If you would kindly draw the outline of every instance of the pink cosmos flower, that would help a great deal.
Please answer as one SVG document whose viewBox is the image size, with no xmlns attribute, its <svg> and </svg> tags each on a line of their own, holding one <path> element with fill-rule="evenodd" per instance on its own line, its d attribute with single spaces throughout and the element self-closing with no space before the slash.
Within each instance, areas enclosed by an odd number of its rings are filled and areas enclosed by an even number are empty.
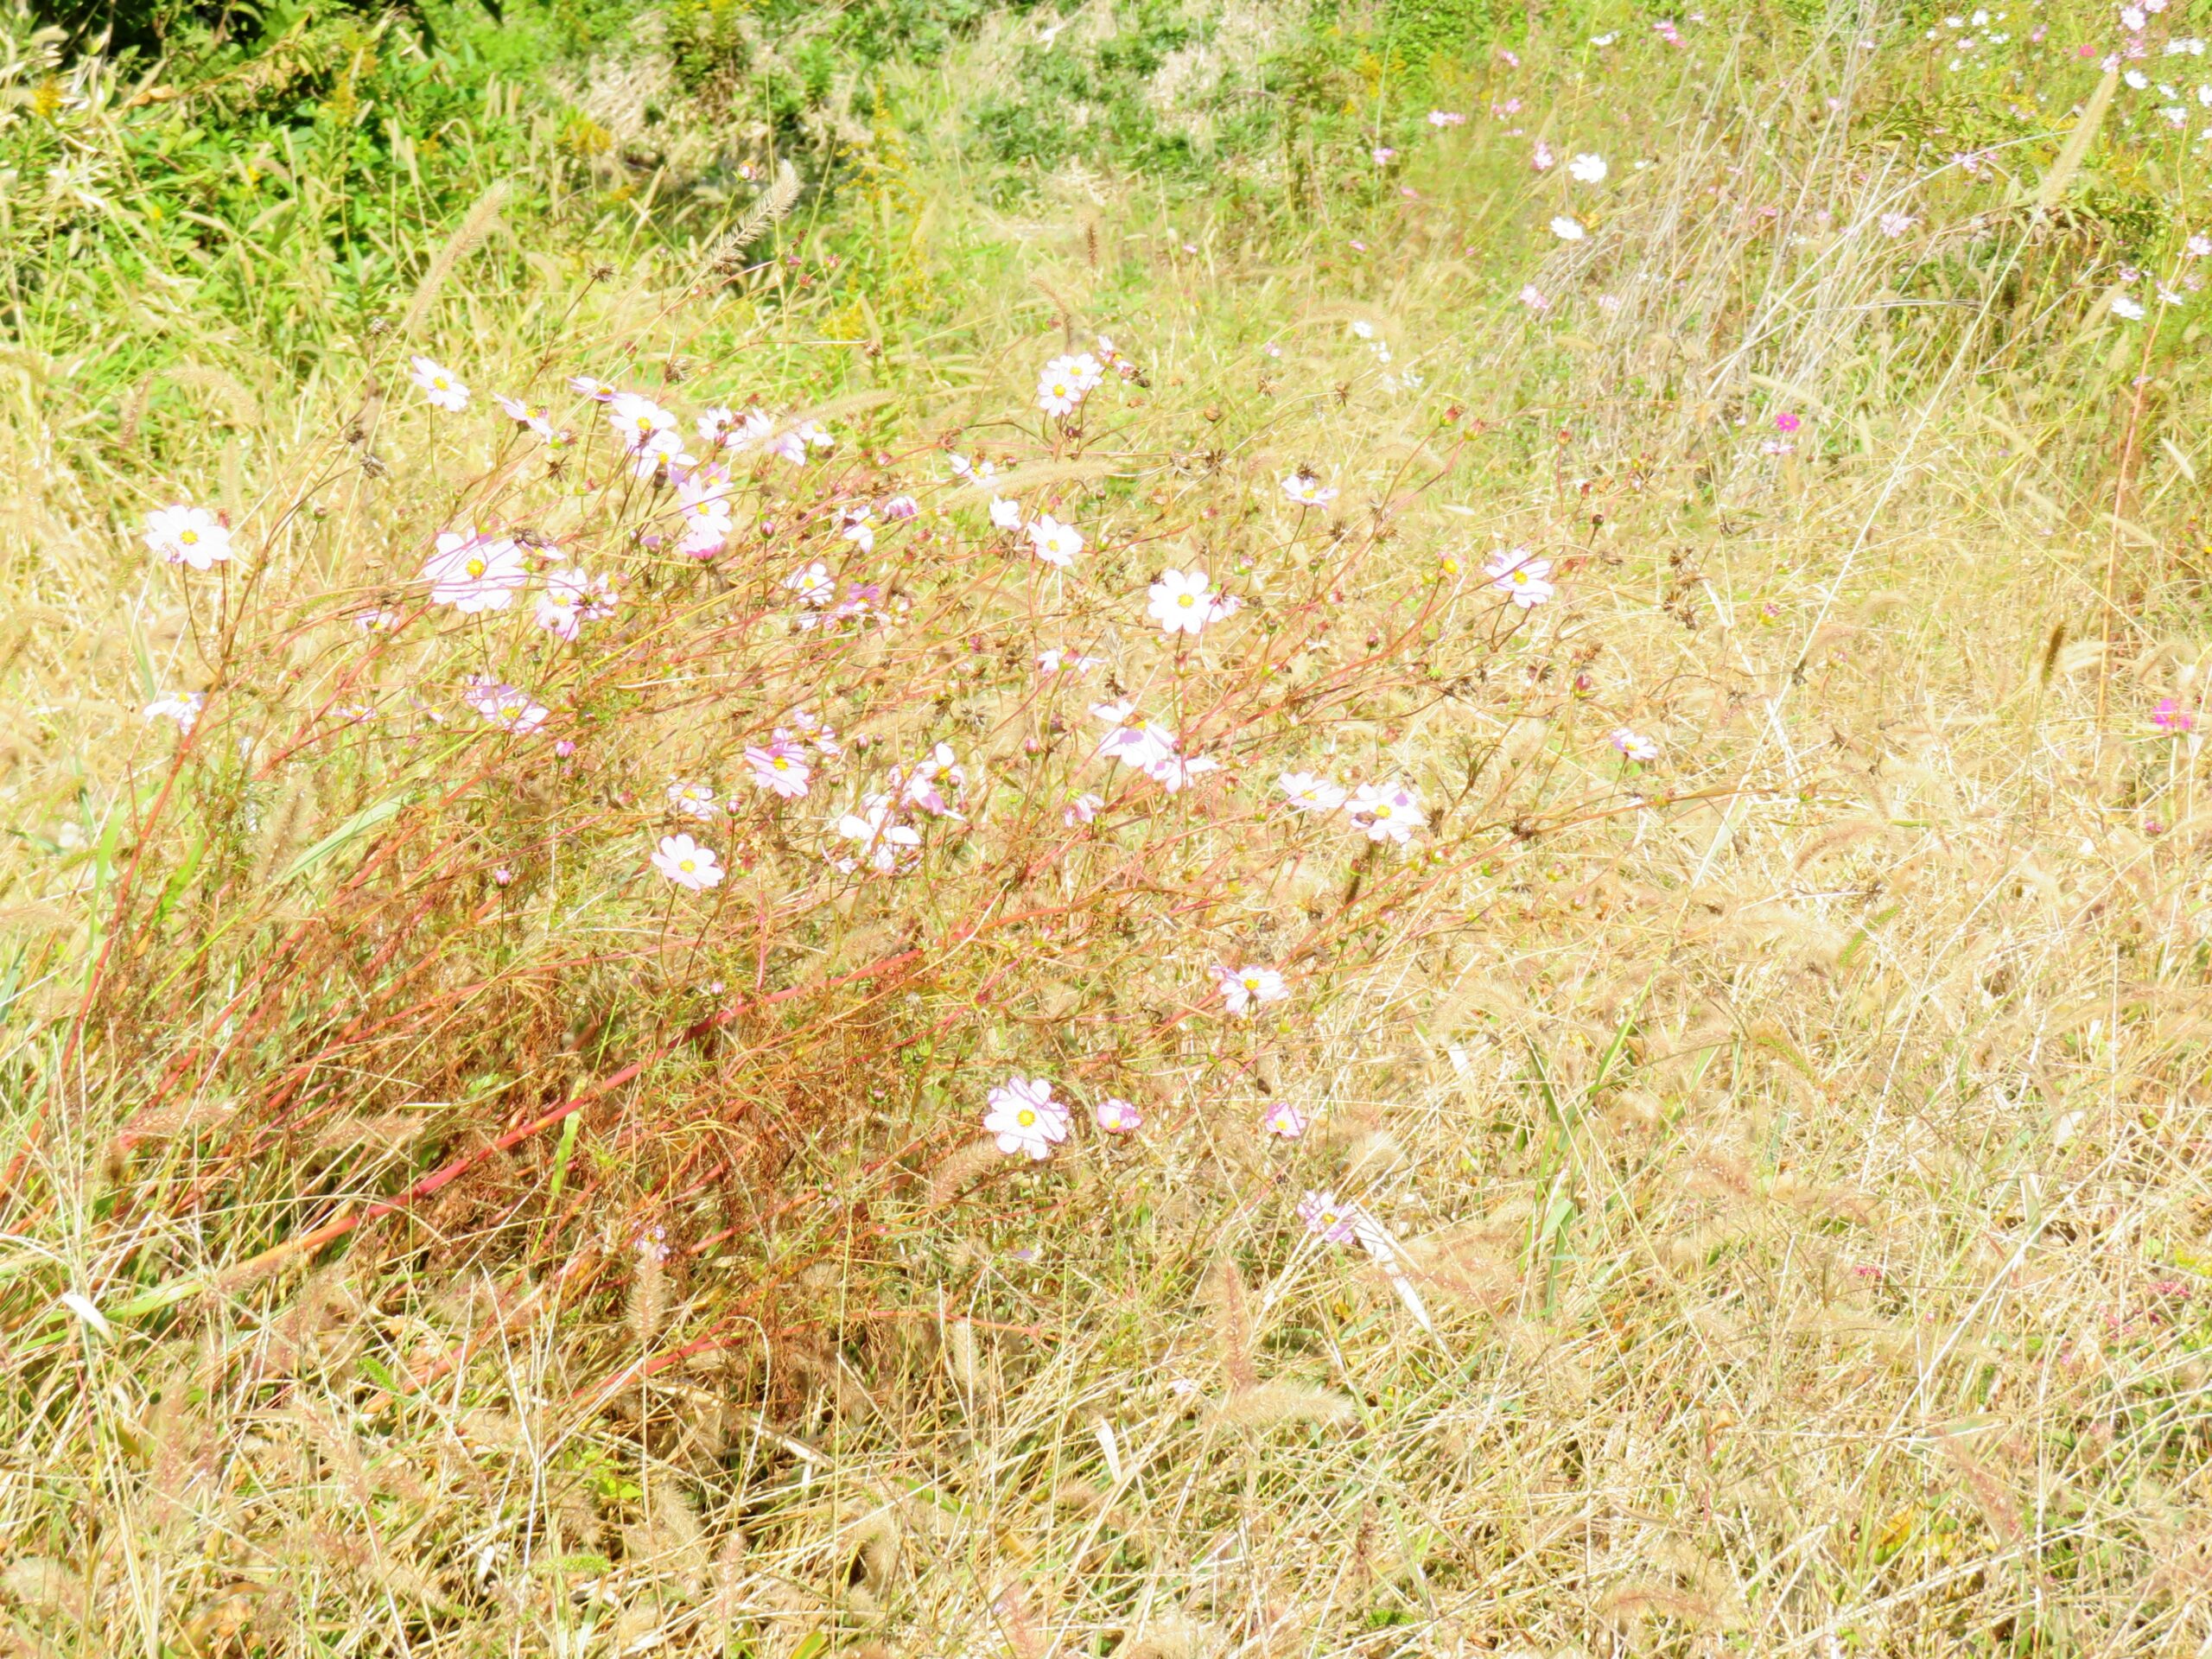
<svg viewBox="0 0 2212 1659">
<path fill-rule="evenodd" d="M 488 722 L 511 733 L 527 734 L 543 722 L 549 711 L 510 684 L 480 680 L 474 683 L 465 697 L 470 707 Z"/>
<path fill-rule="evenodd" d="M 1295 1211 L 1310 1232 L 1331 1243 L 1341 1244 L 1354 1243 L 1358 1233 L 1353 1218 L 1356 1206 L 1341 1204 L 1332 1192 L 1308 1192 Z"/>
<path fill-rule="evenodd" d="M 1784 412 L 1777 415 L 1774 419 L 1774 424 L 1777 431 L 1786 434 L 1794 433 L 1799 429 L 1801 423 L 1800 418 L 1795 413 Z"/>
<path fill-rule="evenodd" d="M 1303 1136 L 1309 1126 L 1309 1118 L 1300 1109 L 1287 1102 L 1280 1101 L 1271 1104 L 1262 1116 L 1261 1127 L 1264 1133 L 1287 1140 L 1297 1140 Z"/>
<path fill-rule="evenodd" d="M 1304 506 L 1325 506 L 1338 497 L 1338 492 L 1335 487 L 1324 485 L 1319 476 L 1308 470 L 1302 469 L 1285 475 L 1281 482 L 1283 493 L 1292 501 Z"/>
<path fill-rule="evenodd" d="M 989 1090 L 982 1128 L 995 1137 L 1002 1153 L 1042 1161 L 1051 1157 L 1053 1147 L 1067 1139 L 1071 1126 L 1066 1108 L 1052 1097 L 1052 1084 L 1046 1079 L 1014 1074 L 1002 1085 Z"/>
<path fill-rule="evenodd" d="M 2159 702 L 2151 717 L 2152 724 L 2159 730 L 2176 735 L 2185 734 L 2193 728 L 2194 718 L 2192 714 L 2180 706 L 2174 698 L 2165 697 Z"/>
<path fill-rule="evenodd" d="M 1648 763 L 1657 759 L 1659 750 L 1655 741 L 1624 726 L 1611 733 L 1609 741 L 1627 759 L 1640 763 Z"/>
<path fill-rule="evenodd" d="M 929 755 L 904 773 L 894 767 L 891 780 L 899 791 L 902 805 L 917 807 L 935 816 L 957 818 L 960 816 L 939 784 L 950 786 L 956 798 L 967 782 L 967 772 L 957 764 L 955 753 L 949 744 L 938 743 Z"/>
<path fill-rule="evenodd" d="M 1095 1110 L 1095 1120 L 1100 1128 L 1110 1134 L 1119 1135 L 1134 1133 L 1142 1126 L 1142 1116 L 1133 1103 L 1118 1096 L 1110 1096 L 1099 1103 Z"/>
<path fill-rule="evenodd" d="M 1064 810 L 1064 822 L 1071 828 L 1092 822 L 1103 804 L 1102 798 L 1093 793 L 1083 793 L 1071 799 Z"/>
<path fill-rule="evenodd" d="M 1127 701 L 1094 705 L 1090 712 L 1111 728 L 1099 747 L 1098 755 L 1142 770 L 1173 753 L 1169 737 L 1149 721 L 1135 715 L 1135 703 Z"/>
<path fill-rule="evenodd" d="M 802 751 L 796 744 L 779 738 L 766 747 L 748 746 L 744 753 L 754 784 L 787 799 L 797 799 L 808 794 L 810 769 Z"/>
</svg>

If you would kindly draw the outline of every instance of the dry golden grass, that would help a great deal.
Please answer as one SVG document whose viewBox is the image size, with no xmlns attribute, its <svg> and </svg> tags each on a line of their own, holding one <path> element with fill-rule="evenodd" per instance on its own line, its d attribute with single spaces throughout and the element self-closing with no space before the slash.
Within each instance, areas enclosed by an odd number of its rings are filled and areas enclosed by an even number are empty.
<svg viewBox="0 0 2212 1659">
<path fill-rule="evenodd" d="M 1207 938 L 1271 940 L 1343 914 L 1330 997 L 1281 1027 L 1176 1022 L 1200 958 L 1164 927 L 1116 956 L 1018 957 L 995 1005 L 944 956 L 924 988 L 970 1046 L 929 1085 L 831 1000 L 821 1046 L 775 1074 L 776 1130 L 716 1112 L 755 1084 L 712 1052 L 624 1071 L 685 1019 L 690 941 L 614 915 L 608 974 L 558 978 L 558 939 L 501 944 L 496 894 L 439 911 L 424 986 L 499 984 L 417 1027 L 282 1135 L 253 1065 L 218 1058 L 252 954 L 170 994 L 159 961 L 91 977 L 165 760 L 137 709 L 202 671 L 209 588 L 146 563 L 132 532 L 172 489 L 260 526 L 306 499 L 239 648 L 270 697 L 313 695 L 347 659 L 284 603 L 385 592 L 491 467 L 483 442 L 408 411 L 388 353 L 369 446 L 346 440 L 363 388 L 335 373 L 297 399 L 213 360 L 133 404 L 123 442 L 68 449 L 37 418 L 38 362 L 0 424 L 8 618 L 5 853 L 7 1436 L 0 1639 L 25 1653 L 815 1654 L 2196 1653 L 2212 1643 L 2212 927 L 2202 752 L 2149 723 L 2161 697 L 2206 720 L 2202 555 L 2186 538 L 2196 383 L 2165 365 L 2160 448 L 2107 324 L 2044 320 L 1999 276 L 2064 287 L 2023 230 L 1942 329 L 1895 309 L 1895 251 L 1869 227 L 1904 181 L 1859 166 L 1783 92 L 1724 111 L 1623 183 L 1601 232 L 1532 275 L 1557 311 L 1535 319 L 1462 251 L 1484 175 L 1447 147 L 1374 265 L 1344 264 L 1338 226 L 1291 249 L 1153 223 L 1129 197 L 1004 233 L 949 194 L 935 207 L 938 280 L 973 282 L 959 337 L 818 365 L 822 316 L 735 291 L 698 304 L 696 270 L 570 279 L 489 314 L 466 290 L 467 226 L 410 318 L 481 394 L 604 364 L 732 363 L 779 409 L 829 408 L 911 470 L 940 429 L 992 450 L 1030 495 L 1101 512 L 1109 479 L 999 426 L 1046 355 L 1103 327 L 1147 369 L 1091 454 L 1166 537 L 1225 573 L 1275 544 L 1280 474 L 1311 462 L 1344 487 L 1332 518 L 1370 557 L 1324 663 L 1359 662 L 1391 596 L 1511 542 L 1554 558 L 1563 593 L 1519 631 L 1414 639 L 1306 741 L 1351 773 L 1400 768 L 1454 811 L 1437 877 L 1357 913 L 1341 847 L 1278 861 L 1234 824 L 1188 855 Z M 317 887 L 280 879 L 359 809 L 325 768 L 266 786 L 197 925 L 296 950 L 347 918 L 334 876 L 384 831 L 340 844 Z M 1037 1173 L 974 1141 L 979 1090 L 1070 1032 L 1113 1041 L 1151 1122 L 1128 1141 L 1082 1136 Z M 676 774 L 705 741 L 681 704 L 625 728 L 624 777 Z M 1310 1188 L 1357 1200 L 1395 1241 L 1376 1258 L 1310 1236 L 1294 1211 Z M 860 914 L 817 947 L 825 976 L 890 959 L 928 928 Z M 1834 213 L 1790 264 L 1749 234 L 1758 203 L 1795 194 Z M 504 1032 L 524 1052 L 479 1096 L 471 1042 Z M 582 1029 L 578 984 L 628 1017 L 626 1049 Z M 462 1178 L 385 1214 L 378 1201 L 454 1160 Z M 1775 409 L 1807 417 L 1795 454 L 1757 454 Z M 429 840 L 463 822 L 410 799 L 397 821 Z M 1282 1100 L 1314 1117 L 1295 1142 L 1257 1128 Z M 133 442 L 159 424 L 166 477 L 133 469 Z M 1606 741 L 1625 726 L 1660 753 L 1632 770 Z"/>
</svg>

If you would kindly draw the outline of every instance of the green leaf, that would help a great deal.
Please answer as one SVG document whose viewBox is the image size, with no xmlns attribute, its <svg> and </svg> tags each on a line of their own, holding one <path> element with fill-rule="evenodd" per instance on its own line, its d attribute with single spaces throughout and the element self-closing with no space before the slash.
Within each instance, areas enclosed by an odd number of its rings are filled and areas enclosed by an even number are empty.
<svg viewBox="0 0 2212 1659">
<path fill-rule="evenodd" d="M 338 828 L 299 854 L 276 879 L 280 887 L 304 875 L 339 851 L 395 816 L 407 802 L 405 794 L 385 798 L 353 815 Z"/>
</svg>

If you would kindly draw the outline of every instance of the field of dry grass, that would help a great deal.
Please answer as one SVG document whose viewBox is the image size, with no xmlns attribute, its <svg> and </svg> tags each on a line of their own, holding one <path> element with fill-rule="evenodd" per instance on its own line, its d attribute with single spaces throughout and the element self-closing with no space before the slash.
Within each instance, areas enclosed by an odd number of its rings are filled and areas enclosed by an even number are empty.
<svg viewBox="0 0 2212 1659">
<path fill-rule="evenodd" d="M 2048 142 L 1977 180 L 1851 125 L 1897 60 L 1857 53 L 1858 18 L 1777 77 L 1720 19 L 1667 73 L 1558 51 L 1470 69 L 1466 121 L 1268 236 L 1089 171 L 995 210 L 918 143 L 876 197 L 911 283 L 958 295 L 954 327 L 876 332 L 866 304 L 657 257 L 605 271 L 509 259 L 489 197 L 375 333 L 296 385 L 222 341 L 111 408 L 74 402 L 69 361 L 6 348 L 0 753 L 0 1649 L 29 1654 L 758 1655 L 2177 1654 L 2212 1650 L 2212 943 L 2202 313 L 2182 235 L 2139 280 L 2071 193 L 2120 167 L 2128 90 L 2094 64 L 2051 72 Z M 760 418 L 709 504 L 630 454 L 579 373 L 694 421 L 721 404 Z M 1008 1074 L 1046 1077 L 1077 1109 L 1050 1158 L 1008 1157 L 980 1126 Z M 1424 820 L 1409 838 L 1282 798 L 1284 771 L 1409 788 Z M 437 535 L 503 536 L 513 588 L 463 610 L 421 578 Z M 147 515 L 178 501 L 220 514 L 232 556 L 203 570 L 148 551 Z M 1189 633 L 1162 632 L 1147 595 L 1164 570 L 1201 569 L 1239 605 Z M 1108 336 L 1099 384 L 1061 417 L 1037 407 L 1039 368 Z M 1211 970 L 1275 967 L 1289 995 L 1239 1016 Z M 652 855 L 694 831 L 725 874 L 692 892 Z M 491 403 L 494 390 L 550 405 L 551 449 Z M 408 368 L 419 352 L 473 390 L 448 412 Z M 1041 513 L 1084 539 L 1065 569 L 1033 551 Z M 1509 572 L 1538 557 L 1555 594 L 1520 604 Z M 586 595 L 573 639 L 541 615 L 556 593 Z M 807 792 L 755 785 L 782 753 Z"/>
</svg>

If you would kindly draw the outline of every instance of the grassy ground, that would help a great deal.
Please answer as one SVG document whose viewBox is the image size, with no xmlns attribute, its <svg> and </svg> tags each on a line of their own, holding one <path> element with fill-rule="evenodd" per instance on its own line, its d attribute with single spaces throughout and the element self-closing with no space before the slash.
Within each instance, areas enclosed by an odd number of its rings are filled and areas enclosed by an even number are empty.
<svg viewBox="0 0 2212 1659">
<path fill-rule="evenodd" d="M 981 19 L 932 63 L 884 67 L 865 139 L 831 132 L 794 203 L 769 136 L 751 181 L 681 145 L 684 12 L 671 38 L 571 65 L 564 116 L 491 99 L 444 143 L 519 145 L 406 211 L 348 208 L 391 257 L 365 285 L 283 263 L 299 204 L 194 265 L 157 219 L 48 217 L 5 348 L 0 1026 L 3 1642 L 25 1653 L 380 1654 L 2196 1653 L 2212 1643 L 2212 1122 L 2205 580 L 2198 59 L 2091 15 L 1803 20 L 1518 18 L 1506 48 L 1421 60 L 1241 12 L 1147 60 L 1153 125 L 1088 152 L 1036 134 L 1072 97 L 1039 54 L 1115 63 L 1116 13 Z M 667 481 L 639 475 L 575 373 L 641 392 L 683 417 L 751 405 L 807 460 L 733 451 L 727 541 L 698 560 Z M 1374 108 L 1240 149 L 1229 86 L 1262 64 L 1370 85 Z M 458 613 L 418 577 L 439 534 L 467 525 L 523 540 L 520 601 Z M 1282 771 L 1411 786 L 1427 820 L 1402 847 L 1282 800 Z M 1077 1109 L 1049 1160 L 1006 1156 L 978 1126 L 1008 1073 L 1046 1077 Z M 1117 696 L 1222 766 L 1173 791 L 1095 753 Z M 662 86 L 678 129 L 643 190 L 563 122 L 615 130 Z M 1242 607 L 1194 635 L 1163 635 L 1147 604 L 1161 570 L 1203 568 Z M 177 501 L 220 512 L 232 556 L 203 571 L 149 552 L 147 515 Z M 944 742 L 944 810 L 899 797 L 912 849 L 836 832 Z M 620 604 L 567 643 L 532 620 L 562 568 L 610 578 Z M 1107 335 L 1123 359 L 1065 419 L 1037 408 L 1039 369 Z M 988 517 L 994 496 L 1081 531 L 1065 571 Z M 693 893 L 650 862 L 678 831 L 718 852 L 725 880 Z M 1484 572 L 1501 549 L 1548 560 L 1554 596 L 1519 607 Z M 1279 967 L 1290 995 L 1237 1016 L 1211 969 Z M 747 781 L 780 732 L 814 775 L 793 800 Z M 82 126 L 84 166 L 145 165 L 121 126 Z M 492 404 L 495 389 L 550 405 L 551 450 Z M 410 377 L 420 352 L 474 391 L 449 413 Z M 84 119 L 125 123 L 130 91 L 79 80 Z M 818 560 L 848 619 L 788 585 Z M 667 794 L 690 781 L 728 804 L 690 817 Z M 191 729 L 143 708 L 198 692 Z M 1309 1225 L 1313 1192 L 1361 1225 Z"/>
</svg>

